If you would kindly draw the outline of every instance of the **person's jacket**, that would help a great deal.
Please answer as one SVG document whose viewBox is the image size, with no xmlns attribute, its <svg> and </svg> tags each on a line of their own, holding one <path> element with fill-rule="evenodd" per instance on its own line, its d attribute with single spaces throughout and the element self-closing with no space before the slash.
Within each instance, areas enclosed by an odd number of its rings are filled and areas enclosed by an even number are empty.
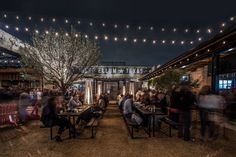
<svg viewBox="0 0 236 157">
<path fill-rule="evenodd" d="M 43 109 L 41 119 L 42 123 L 47 127 L 49 127 L 53 125 L 53 121 L 57 119 L 58 117 L 56 109 L 53 105 L 47 104 Z"/>
</svg>

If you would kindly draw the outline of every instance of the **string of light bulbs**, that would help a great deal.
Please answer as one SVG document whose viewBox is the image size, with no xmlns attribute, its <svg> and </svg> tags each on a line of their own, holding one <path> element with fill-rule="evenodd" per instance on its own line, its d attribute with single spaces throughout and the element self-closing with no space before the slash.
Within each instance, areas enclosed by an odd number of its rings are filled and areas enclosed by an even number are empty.
<svg viewBox="0 0 236 157">
<path fill-rule="evenodd" d="M 110 25 L 106 22 L 98 22 L 92 21 L 88 22 L 84 22 L 80 19 L 78 20 L 66 18 L 65 17 L 63 21 L 61 20 L 63 19 L 59 18 L 58 19 L 54 17 L 50 18 L 40 17 L 41 18 L 31 16 L 27 16 L 11 15 L 12 14 L 8 15 L 7 13 L 4 13 L 1 17 L 5 19 L 10 18 L 15 18 L 15 20 L 19 21 L 23 19 L 25 19 L 29 21 L 33 21 L 33 19 L 34 19 L 40 22 L 51 22 L 53 23 L 61 21 L 65 23 L 66 24 L 75 24 L 80 25 L 83 23 L 84 23 L 90 27 L 105 27 L 103 28 L 111 27 L 115 29 L 123 28 L 128 30 L 132 28 L 133 29 L 139 31 L 143 30 L 147 30 L 147 29 L 151 31 L 158 30 L 161 32 L 172 32 L 174 33 L 179 32 L 186 33 L 190 33 L 190 32 L 198 34 L 203 33 L 210 34 L 214 32 L 217 32 L 222 33 L 226 26 L 230 25 L 230 22 L 234 22 L 235 21 L 235 17 L 234 16 L 230 17 L 228 21 L 226 22 L 222 22 L 219 26 L 219 27 L 213 29 L 212 27 L 208 27 L 205 29 L 193 29 L 187 28 L 183 29 L 179 29 L 175 27 L 171 28 L 172 29 L 165 27 L 143 26 L 141 25 L 133 26 L 129 25 L 131 24 L 122 25 L 124 24 L 118 24 L 116 23 L 112 25 L 110 23 Z"/>
<path fill-rule="evenodd" d="M 104 35 L 89 35 L 85 33 L 81 33 L 84 38 L 88 38 L 96 40 L 112 41 L 117 42 L 125 42 L 140 43 L 144 43 L 142 44 L 149 43 L 154 45 L 158 44 L 159 45 L 194 45 L 194 44 L 202 41 L 203 39 L 203 37 L 198 37 L 197 39 L 193 40 L 181 40 L 167 39 L 169 40 L 163 39 L 159 39 L 159 40 L 151 38 L 139 38 L 124 36 L 123 37 L 119 36 L 103 34 Z M 46 34 L 53 33 L 49 31 L 51 29 L 46 29 L 42 31 L 42 30 L 34 28 L 35 29 L 32 29 L 28 27 L 24 27 L 22 28 L 9 25 L 6 24 L 4 28 L 8 30 L 11 29 L 17 32 L 23 32 L 31 34 L 34 33 L 39 35 L 43 33 Z M 62 35 L 58 33 L 60 32 L 53 31 L 56 37 L 57 36 Z M 63 35 L 69 36 L 71 34 L 67 32 L 66 32 Z M 73 35 L 77 38 L 79 33 L 74 33 Z"/>
</svg>

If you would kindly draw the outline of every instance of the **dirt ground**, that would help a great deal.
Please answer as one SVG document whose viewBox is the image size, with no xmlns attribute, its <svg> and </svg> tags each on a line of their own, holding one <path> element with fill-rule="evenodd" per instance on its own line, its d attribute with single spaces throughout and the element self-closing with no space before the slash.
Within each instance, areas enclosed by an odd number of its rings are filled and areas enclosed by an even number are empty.
<svg viewBox="0 0 236 157">
<path fill-rule="evenodd" d="M 211 157 L 215 156 L 220 157 L 233 157 L 236 153 L 236 133 L 233 131 L 227 130 L 226 135 L 229 139 L 225 139 L 222 135 L 215 141 L 210 143 L 202 143 L 197 139 L 193 142 L 186 142 L 180 139 L 178 139 L 175 131 L 172 138 L 157 132 L 156 137 L 137 139 L 131 139 L 128 133 L 126 126 L 116 105 L 113 104 L 108 106 L 107 110 L 103 118 L 100 122 L 95 139 L 86 138 L 90 136 L 90 130 L 85 130 L 77 139 L 68 139 L 68 132 L 65 132 L 63 136 L 64 141 L 61 143 L 56 143 L 55 141 L 51 141 L 49 137 L 49 129 L 45 128 L 40 128 L 40 121 L 32 121 L 23 126 L 18 129 L 12 128 L 0 128 L 0 157 L 74 157 L 138 157 L 136 156 L 148 157 Z M 195 130 L 195 135 L 197 138 L 200 130 Z M 141 131 L 135 134 L 143 135 L 145 134 Z M 56 131 L 55 127 L 54 134 Z"/>
</svg>

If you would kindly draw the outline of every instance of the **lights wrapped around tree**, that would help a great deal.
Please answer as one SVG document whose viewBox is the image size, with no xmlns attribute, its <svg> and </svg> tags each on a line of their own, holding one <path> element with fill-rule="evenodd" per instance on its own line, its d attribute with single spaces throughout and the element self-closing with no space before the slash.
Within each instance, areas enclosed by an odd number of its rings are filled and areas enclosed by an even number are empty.
<svg viewBox="0 0 236 157">
<path fill-rule="evenodd" d="M 76 81 L 83 77 L 86 71 L 93 66 L 97 65 L 98 60 L 99 60 L 101 55 L 97 44 L 93 41 L 85 38 L 77 32 L 78 36 L 76 38 L 74 29 L 72 28 L 70 32 L 66 32 L 62 30 L 58 32 L 51 29 L 47 32 L 42 34 L 38 34 L 35 32 L 32 37 L 32 44 L 24 43 L 17 43 L 20 41 L 13 37 L 9 39 L 12 47 L 18 46 L 22 57 L 22 63 L 32 68 L 37 72 L 43 76 L 46 82 L 55 84 L 58 87 L 64 92 L 70 86 Z M 57 33 L 60 35 L 55 35 Z"/>
</svg>

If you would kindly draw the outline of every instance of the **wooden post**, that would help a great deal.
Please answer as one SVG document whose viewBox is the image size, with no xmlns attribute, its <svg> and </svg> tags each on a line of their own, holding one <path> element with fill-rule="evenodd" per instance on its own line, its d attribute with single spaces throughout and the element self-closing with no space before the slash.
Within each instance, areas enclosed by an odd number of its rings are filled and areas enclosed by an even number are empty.
<svg viewBox="0 0 236 157">
<path fill-rule="evenodd" d="M 211 73 L 211 87 L 213 92 L 218 93 L 219 91 L 219 78 L 218 80 L 219 76 L 218 77 L 219 73 L 219 54 L 214 53 L 212 56 L 212 60 Z"/>
</svg>

